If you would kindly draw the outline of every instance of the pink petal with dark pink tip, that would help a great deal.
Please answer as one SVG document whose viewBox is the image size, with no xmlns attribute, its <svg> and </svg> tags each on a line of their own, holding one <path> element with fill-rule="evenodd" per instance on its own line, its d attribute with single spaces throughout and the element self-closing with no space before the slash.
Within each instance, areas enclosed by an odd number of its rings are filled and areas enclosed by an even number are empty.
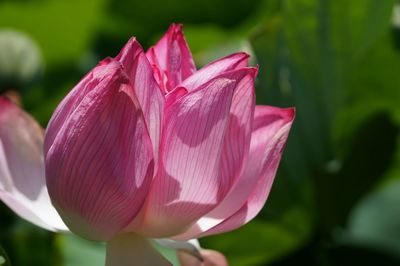
<svg viewBox="0 0 400 266">
<path fill-rule="evenodd" d="M 166 116 L 162 141 L 159 171 L 154 180 L 144 211 L 144 218 L 140 231 L 150 236 L 155 235 L 173 235 L 184 231 L 186 227 L 216 206 L 220 200 L 221 194 L 231 185 L 231 180 L 222 178 L 220 173 L 225 133 L 229 125 L 231 103 L 233 95 L 238 85 L 246 74 L 240 73 L 232 74 L 217 77 L 201 87 L 187 94 L 180 98 L 166 110 Z"/>
<path fill-rule="evenodd" d="M 176 237 L 176 239 L 185 239 L 193 237 L 200 237 L 232 230 L 243 225 L 255 217 L 264 205 L 267 198 L 275 176 L 294 116 L 294 108 L 283 109 L 267 106 L 256 106 L 253 124 L 249 156 L 245 167 L 239 179 L 223 201 L 212 211 L 199 220 L 194 226 L 184 234 Z"/>
<path fill-rule="evenodd" d="M 183 81 L 180 86 L 184 87 L 190 91 L 193 90 L 212 79 L 226 72 L 240 69 L 248 67 L 248 61 L 249 55 L 245 53 L 241 52 L 239 53 L 235 53 L 219 59 L 215 61 L 210 63 L 205 66 Z"/>
<path fill-rule="evenodd" d="M 131 38 L 124 47 L 115 59 L 123 65 L 124 69 L 128 76 L 133 87 L 143 113 L 152 142 L 156 161 L 158 157 L 158 150 L 160 138 L 165 100 L 161 90 L 154 77 L 151 65 L 145 55 L 142 48 L 135 38 Z"/>
<path fill-rule="evenodd" d="M 151 47 L 146 54 L 147 57 L 151 63 L 156 69 L 156 76 L 157 80 L 166 92 L 171 91 L 185 79 L 192 75 L 196 70 L 196 68 L 190 51 L 182 31 L 182 25 L 178 24 L 172 24 L 166 33 L 155 46 Z"/>
<path fill-rule="evenodd" d="M 249 150 L 251 136 L 252 124 L 254 115 L 255 101 L 254 80 L 257 69 L 253 68 L 245 68 L 234 71 L 228 72 L 233 74 L 237 77 L 238 83 L 237 87 L 233 96 L 230 112 L 228 125 L 225 133 L 222 156 L 221 160 L 220 175 L 219 177 L 229 183 L 225 191 L 221 190 L 220 193 L 220 200 L 223 200 L 227 193 L 232 189 L 232 185 L 235 184 L 241 173 L 247 161 L 247 157 Z M 188 229 L 181 237 L 186 239 L 193 235 L 196 235 L 202 232 L 197 225 L 197 223 L 202 222 L 205 218 L 201 218 L 197 221 L 196 225 Z M 219 212 L 220 209 L 226 207 L 218 205 L 217 207 L 205 216 L 213 215 Z"/>
<path fill-rule="evenodd" d="M 286 142 L 295 114 L 294 108 L 283 109 L 267 106 L 256 106 L 251 145 L 248 163 L 243 173 L 242 182 L 238 184 L 237 192 L 247 189 L 251 191 L 245 203 L 230 217 L 224 220 L 219 224 L 204 232 L 199 236 L 204 236 L 233 230 L 245 224 L 255 217 L 260 212 L 266 201 L 272 185 Z M 233 194 L 231 200 L 231 207 L 239 203 Z M 253 183 L 253 186 L 244 187 L 247 182 Z M 257 176 L 260 178 L 255 180 Z"/>
</svg>

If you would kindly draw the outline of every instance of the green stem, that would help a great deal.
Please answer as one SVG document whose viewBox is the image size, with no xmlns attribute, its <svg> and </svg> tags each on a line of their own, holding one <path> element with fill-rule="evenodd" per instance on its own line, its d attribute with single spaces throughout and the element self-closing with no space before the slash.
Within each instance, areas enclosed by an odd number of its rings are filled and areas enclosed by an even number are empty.
<svg viewBox="0 0 400 266">
<path fill-rule="evenodd" d="M 158 266 L 171 266 L 172 264 L 168 261 L 150 244 L 148 240 L 138 235 L 131 233 L 125 233 L 117 236 L 107 243 L 106 254 L 106 266 L 143 266 L 147 265 Z"/>
</svg>

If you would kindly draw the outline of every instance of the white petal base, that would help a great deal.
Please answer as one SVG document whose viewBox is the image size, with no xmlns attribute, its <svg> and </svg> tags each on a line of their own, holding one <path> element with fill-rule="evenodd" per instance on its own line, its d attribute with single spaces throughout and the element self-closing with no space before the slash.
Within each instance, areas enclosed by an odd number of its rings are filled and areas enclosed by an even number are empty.
<svg viewBox="0 0 400 266">
<path fill-rule="evenodd" d="M 159 253 L 154 248 L 149 242 L 148 240 L 138 235 L 131 233 L 128 233 L 117 236 L 113 239 L 107 243 L 106 256 L 106 266 L 143 266 L 147 265 L 156 266 L 172 266 L 172 264 L 167 260 Z"/>
</svg>

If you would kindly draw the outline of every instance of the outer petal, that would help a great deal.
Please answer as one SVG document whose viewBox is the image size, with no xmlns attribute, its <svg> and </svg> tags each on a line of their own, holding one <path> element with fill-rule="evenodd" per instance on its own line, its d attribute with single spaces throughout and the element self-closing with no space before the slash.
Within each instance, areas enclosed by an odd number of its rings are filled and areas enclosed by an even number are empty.
<svg viewBox="0 0 400 266">
<path fill-rule="evenodd" d="M 149 236 L 163 237 L 178 234 L 194 221 L 212 209 L 219 202 L 222 191 L 226 191 L 226 187 L 230 185 L 230 181 L 220 178 L 221 159 L 223 148 L 223 140 L 229 120 L 229 113 L 233 94 L 238 82 L 234 75 L 218 76 L 197 90 L 191 92 L 180 98 L 166 110 L 159 169 L 148 198 L 143 220 L 139 231 Z"/>
<path fill-rule="evenodd" d="M 43 153 L 43 131 L 35 121 L 27 114 L 5 98 L 0 96 L 0 199 L 15 212 L 23 218 L 43 228 L 54 231 L 57 230 L 66 231 L 68 230 L 51 203 L 45 184 Z"/>
<path fill-rule="evenodd" d="M 250 144 L 252 124 L 252 119 L 254 115 L 255 102 L 254 85 L 254 80 L 257 70 L 254 68 L 246 68 L 231 72 L 231 74 L 237 79 L 237 86 L 234 93 L 230 110 L 228 126 L 227 126 L 224 138 L 220 172 L 220 177 L 229 185 L 226 191 L 221 191 L 220 195 L 221 199 L 225 196 L 231 186 L 239 177 L 245 162 L 246 162 Z"/>
<path fill-rule="evenodd" d="M 239 82 L 233 96 L 230 112 L 228 124 L 225 134 L 223 144 L 223 148 L 219 178 L 221 178 L 225 183 L 229 184 L 225 190 L 220 190 L 220 198 L 222 199 L 236 182 L 244 168 L 249 150 L 254 113 L 255 103 L 254 84 L 254 80 L 257 69 L 253 68 L 243 68 L 229 73 L 234 74 Z M 203 223 L 204 218 L 201 218 L 189 229 L 181 237 L 186 239 L 193 235 L 197 235 L 202 232 L 198 225 Z M 206 216 L 213 216 L 225 207 L 223 203 L 221 206 L 219 205 Z"/>
<path fill-rule="evenodd" d="M 108 73 L 104 72 L 110 69 L 105 67 L 105 66 L 112 61 L 109 57 L 101 62 L 79 82 L 63 100 L 56 109 L 53 114 L 51 118 L 47 127 L 46 133 L 46 137 L 44 147 L 45 153 L 49 150 L 51 145 L 60 129 L 70 116 L 75 110 L 86 95 L 86 94 L 90 92 L 92 88 L 96 86 Z M 50 128 L 52 130 L 47 130 Z"/>
<path fill-rule="evenodd" d="M 146 54 L 147 57 L 151 63 L 155 68 L 155 76 L 160 85 L 167 92 L 173 89 L 185 79 L 194 73 L 196 69 L 192 56 L 182 31 L 182 25 L 178 24 L 172 24 L 166 33 L 155 46 L 151 47 Z"/>
<path fill-rule="evenodd" d="M 130 80 L 143 112 L 152 142 L 155 156 L 158 157 L 158 150 L 161 132 L 161 128 L 163 116 L 163 111 L 165 102 L 164 97 L 154 77 L 151 65 L 146 57 L 140 44 L 133 38 L 131 38 L 115 59 L 121 62 Z"/>
<path fill-rule="evenodd" d="M 98 240 L 109 240 L 131 221 L 132 221 L 143 204 L 153 176 L 153 156 L 151 143 L 140 107 L 128 78 L 124 73 L 119 63 L 113 62 L 101 69 L 106 74 L 84 97 L 80 103 L 59 131 L 46 155 L 46 173 L 47 183 L 50 195 L 57 209 L 68 226 L 72 231 L 89 239 Z"/>
<path fill-rule="evenodd" d="M 232 230 L 246 223 L 255 217 L 264 205 L 273 182 L 280 160 L 294 117 L 294 108 L 283 109 L 267 106 L 257 106 L 255 112 L 249 157 L 246 165 L 240 178 L 225 198 L 218 207 L 197 222 L 197 224 L 191 228 L 191 235 L 187 233 L 177 237 L 179 239 L 183 239 L 191 237 L 197 233 L 197 237 L 228 231 Z"/>
<path fill-rule="evenodd" d="M 195 89 L 212 79 L 224 73 L 229 71 L 236 70 L 246 67 L 248 67 L 248 61 L 249 55 L 245 53 L 241 52 L 239 53 L 235 53 L 219 59 L 215 61 L 210 63 L 205 66 L 183 81 L 180 86 L 184 87 L 190 91 Z"/>
</svg>

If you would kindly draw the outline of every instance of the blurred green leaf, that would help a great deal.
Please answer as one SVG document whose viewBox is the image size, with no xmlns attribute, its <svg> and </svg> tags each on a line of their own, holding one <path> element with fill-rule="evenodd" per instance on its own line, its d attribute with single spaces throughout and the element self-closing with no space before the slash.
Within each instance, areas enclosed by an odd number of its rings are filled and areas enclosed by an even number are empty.
<svg viewBox="0 0 400 266">
<path fill-rule="evenodd" d="M 230 266 L 244 266 L 257 265 L 263 262 L 272 261 L 295 249 L 300 245 L 306 241 L 310 230 L 309 225 L 308 217 L 304 216 L 304 212 L 299 209 L 294 209 L 287 212 L 283 220 L 274 222 L 268 221 L 262 221 L 256 220 L 234 231 L 221 235 L 212 236 L 201 239 L 202 247 L 210 249 L 215 249 L 226 255 L 229 259 Z"/>
<path fill-rule="evenodd" d="M 211 24 L 221 27 L 228 28 L 234 26 L 248 18 L 261 4 L 261 0 L 237 0 L 233 6 L 229 0 L 206 0 L 194 3 L 183 0 L 172 0 L 167 2 L 161 0 L 147 1 L 135 1 L 118 0 L 111 1 L 109 7 L 111 15 L 117 16 L 123 19 L 125 26 L 124 28 L 136 33 L 137 36 L 145 42 L 148 40 L 149 34 L 159 31 L 171 23 L 200 24 L 200 25 Z"/>
<path fill-rule="evenodd" d="M 300 1 L 282 1 L 279 11 L 252 34 L 251 40 L 260 66 L 260 82 L 258 86 L 258 102 L 282 106 L 295 105 L 297 110 L 297 116 L 289 139 L 280 170 L 284 174 L 285 186 L 279 184 L 279 178 L 275 186 L 281 186 L 282 190 L 294 187 L 290 194 L 292 199 L 308 204 L 312 209 L 313 188 L 311 182 L 316 182 L 317 197 L 328 197 L 329 201 L 317 199 L 318 213 L 330 210 L 333 204 L 337 211 L 330 214 L 332 222 L 337 219 L 343 221 L 343 213 L 347 213 L 358 197 L 369 190 L 352 182 L 349 186 L 356 186 L 355 191 L 346 189 L 347 196 L 334 200 L 344 181 L 351 177 L 358 181 L 365 171 L 350 172 L 349 168 L 356 169 L 354 162 L 354 149 L 344 165 L 345 171 L 333 176 L 329 174 L 322 179 L 315 173 L 332 171 L 327 168 L 338 168 L 333 164 L 340 163 L 335 157 L 335 144 L 331 136 L 337 115 L 349 98 L 351 90 L 348 83 L 361 57 L 372 48 L 390 27 L 390 18 L 393 1 L 382 3 L 374 0 L 366 1 L 318 1 L 302 0 Z M 382 167 L 378 163 L 372 166 L 369 172 L 376 180 L 388 166 L 394 152 L 393 143 L 396 135 L 392 121 L 383 127 L 388 136 L 382 146 L 376 142 L 382 152 L 389 157 Z M 373 140 L 369 139 L 361 145 L 371 145 L 378 135 L 374 133 Z M 373 182 L 365 182 L 364 186 L 370 188 Z M 346 207 L 338 201 L 348 202 Z M 361 161 L 358 167 L 364 166 Z M 366 150 L 359 153 L 367 154 Z M 307 190 L 311 195 L 304 194 Z M 387 157 L 381 156 L 382 161 Z"/>
<path fill-rule="evenodd" d="M 341 245 L 329 248 L 326 255 L 326 261 L 329 261 L 329 265 L 352 266 L 356 265 L 371 266 L 392 266 L 400 264 L 400 256 L 386 251 L 385 250 L 373 249 L 365 245 L 356 245 Z"/>
<path fill-rule="evenodd" d="M 103 244 L 88 241 L 72 234 L 68 234 L 62 235 L 60 234 L 56 236 L 56 242 L 57 246 L 61 253 L 63 263 L 62 266 L 76 266 L 101 265 L 105 265 L 105 245 Z"/>
<path fill-rule="evenodd" d="M 30 35 L 38 44 L 42 51 L 47 64 L 52 67 L 63 62 L 77 60 L 89 47 L 90 41 L 92 40 L 94 31 L 102 15 L 102 10 L 106 0 L 88 0 L 84 1 L 74 0 L 65 1 L 51 0 L 43 0 L 39 1 L 28 1 L 24 2 L 10 1 L 0 1 L 0 25 L 4 28 L 17 29 Z"/>
<path fill-rule="evenodd" d="M 388 250 L 395 254 L 400 254 L 400 180 L 398 179 L 388 183 L 374 193 L 364 198 L 356 207 L 353 211 L 350 217 L 345 237 L 354 242 L 361 243 L 377 248 Z"/>
<path fill-rule="evenodd" d="M 17 223 L 8 228 L 2 228 L 1 243 L 2 241 L 3 246 L 7 251 L 10 259 L 14 265 L 50 266 L 57 265 L 58 258 L 58 254 L 53 244 L 54 234 L 39 228 L 21 219 L 16 219 Z"/>
<path fill-rule="evenodd" d="M 383 103 L 387 105 L 396 117 L 397 121 L 400 121 L 400 107 L 399 102 L 400 96 L 400 92 L 399 88 L 400 84 L 400 77 L 398 74 L 398 69 L 400 69 L 400 52 L 395 47 L 393 43 L 389 32 L 387 32 L 366 52 L 364 57 L 360 58 L 356 68 L 353 69 L 352 74 L 349 80 L 348 88 L 350 103 L 355 104 L 362 105 L 366 108 L 376 105 L 376 103 L 381 104 Z"/>
<path fill-rule="evenodd" d="M 271 218 L 275 219 L 294 206 L 301 205 L 312 221 L 313 195 L 311 175 L 314 167 L 321 165 L 328 159 L 329 142 L 325 120 L 323 118 L 323 105 L 318 100 L 311 88 L 296 70 L 296 65 L 289 56 L 287 44 L 283 29 L 285 24 L 283 15 L 279 14 L 273 17 L 252 34 L 251 42 L 260 66 L 258 83 L 256 83 L 258 104 L 268 104 L 282 107 L 295 106 L 297 114 L 283 156 L 269 199 L 265 212 Z"/>
<path fill-rule="evenodd" d="M 380 181 L 393 161 L 396 148 L 396 144 L 399 131 L 398 127 L 387 113 L 375 113 L 364 122 L 354 135 L 348 152 L 342 162 L 338 162 L 339 165 L 337 170 L 320 175 L 316 180 L 317 182 L 319 210 L 322 216 L 324 223 L 332 227 L 336 225 L 343 225 L 346 221 L 349 212 L 357 201 L 376 184 Z M 348 187 L 352 189 L 343 189 L 343 187 Z M 384 137 L 381 136 L 384 132 Z"/>
<path fill-rule="evenodd" d="M 11 263 L 7 255 L 2 247 L 0 245 L 0 266 L 11 266 Z"/>
</svg>

